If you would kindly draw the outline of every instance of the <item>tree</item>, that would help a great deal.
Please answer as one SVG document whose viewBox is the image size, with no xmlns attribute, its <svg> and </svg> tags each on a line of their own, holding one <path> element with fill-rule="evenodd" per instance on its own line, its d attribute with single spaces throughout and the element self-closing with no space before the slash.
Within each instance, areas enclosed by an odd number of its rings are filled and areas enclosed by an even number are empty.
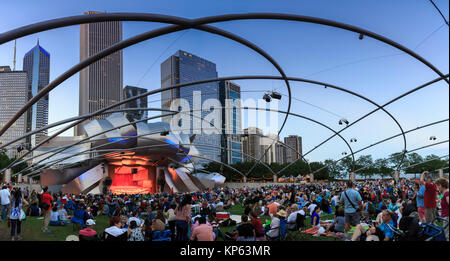
<svg viewBox="0 0 450 261">
<path fill-rule="evenodd" d="M 329 172 L 327 168 L 324 168 L 324 164 L 321 162 L 311 162 L 310 164 L 312 171 L 313 172 L 320 169 L 321 170 L 314 174 L 314 179 L 317 180 L 328 180 L 329 178 Z"/>
<path fill-rule="evenodd" d="M 373 160 L 371 155 L 361 155 L 356 161 L 357 169 L 363 169 L 359 172 L 364 175 L 365 178 L 374 174 L 375 171 L 376 173 L 376 169 L 373 165 Z"/>
<path fill-rule="evenodd" d="M 328 168 L 329 177 L 335 179 L 344 177 L 343 171 L 343 167 L 338 163 L 331 159 L 328 159 L 324 161 L 324 164 L 328 166 L 327 168 Z"/>
<path fill-rule="evenodd" d="M 404 158 L 403 157 L 403 153 L 397 152 L 399 153 L 394 153 L 390 155 L 389 160 L 389 167 L 393 169 L 394 171 L 398 169 L 396 168 L 402 169 L 406 168 L 408 165 L 409 164 L 406 157 L 406 154 Z"/>
<path fill-rule="evenodd" d="M 393 169 L 389 167 L 389 160 L 382 158 L 380 159 L 375 160 L 374 165 L 377 170 L 377 173 L 381 175 L 382 176 L 386 176 L 390 175 L 394 171 Z"/>
<path fill-rule="evenodd" d="M 407 157 L 408 166 L 410 166 L 418 164 L 424 161 L 424 159 L 419 154 L 415 153 L 410 153 L 412 154 L 408 154 Z M 421 164 L 416 166 L 411 167 L 407 167 L 403 170 L 405 170 L 405 173 L 422 173 L 423 171 L 423 165 Z"/>
</svg>

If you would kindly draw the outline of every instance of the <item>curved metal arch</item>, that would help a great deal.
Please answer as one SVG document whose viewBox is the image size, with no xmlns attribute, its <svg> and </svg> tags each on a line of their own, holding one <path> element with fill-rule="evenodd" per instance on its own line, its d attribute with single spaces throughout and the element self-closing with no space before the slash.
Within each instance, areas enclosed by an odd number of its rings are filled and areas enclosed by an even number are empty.
<svg viewBox="0 0 450 261">
<path fill-rule="evenodd" d="M 277 110 L 266 108 L 255 108 L 247 107 L 243 107 L 241 108 L 248 109 L 253 109 L 258 110 L 271 111 L 281 113 L 288 113 L 293 116 L 297 117 L 310 121 L 319 125 L 331 131 L 336 135 L 342 139 L 352 153 L 353 151 L 350 145 L 345 139 L 344 137 L 340 135 L 340 134 L 330 127 L 318 121 L 299 114 Z M 289 165 L 287 166 L 276 173 L 278 175 L 283 171 L 292 165 Z M 308 163 L 309 168 L 312 173 L 312 171 L 310 167 L 309 164 L 304 157 L 306 155 L 300 155 L 303 160 Z M 354 161 L 354 156 L 353 158 L 353 163 Z"/>
<path fill-rule="evenodd" d="M 112 130 L 124 127 L 140 122 L 158 118 L 165 116 L 163 115 L 157 115 L 159 116 L 154 116 L 136 121 L 130 122 L 125 125 L 121 125 L 96 134 L 92 136 L 87 137 L 77 142 L 63 147 L 48 151 L 42 153 L 18 162 L 16 161 L 12 162 L 6 169 L 22 163 L 31 159 L 47 154 L 54 152 L 54 153 L 38 162 L 39 163 L 45 160 L 54 156 L 54 155 L 74 146 L 85 143 L 94 141 L 92 138 L 103 134 Z M 101 114 L 105 114 L 115 112 L 127 111 L 142 110 L 161 111 L 170 112 L 174 115 L 180 113 L 187 113 L 194 117 L 199 117 L 192 114 L 195 110 L 185 111 L 175 111 L 162 109 L 152 108 L 129 108 L 127 109 L 123 109 L 104 112 Z M 77 117 L 71 118 L 72 121 L 81 118 L 81 119 L 91 117 L 88 115 L 84 115 Z M 33 134 L 31 132 L 19 138 L 19 140 Z M 21 171 L 22 172 L 26 171 L 33 166 L 29 166 L 29 167 Z M 298 153 L 298 151 L 286 145 L 284 145 L 295 151 Z M 132 138 L 140 137 L 138 136 L 129 137 Z M 103 139 L 95 139 L 95 141 L 102 140 Z M 67 119 L 62 122 L 67 123 Z M 201 120 L 204 120 L 203 117 L 200 117 Z M 252 109 L 257 110 L 257 107 Z M 122 136 L 117 138 L 123 138 Z M 269 137 L 267 138 L 275 140 Z M 34 151 L 34 147 L 31 151 Z M 220 130 L 215 127 L 218 131 Z M 45 127 L 41 129 L 46 129 Z M 19 171 L 16 175 L 20 173 Z"/>
<path fill-rule="evenodd" d="M 425 163 L 426 163 L 449 156 L 449 154 L 442 156 L 437 157 L 439 158 L 435 158 L 428 160 L 424 161 L 411 165 L 410 165 L 406 167 L 403 168 L 401 168 L 405 170 L 410 168 L 413 167 L 421 165 Z"/>
<path fill-rule="evenodd" d="M 385 142 L 402 135 L 402 133 L 398 133 L 400 134 L 397 134 L 382 140 L 374 143 L 365 147 L 354 152 L 354 154 L 356 154 L 367 149 Z M 404 134 L 405 134 L 416 131 L 421 129 L 448 121 L 450 120 L 448 118 L 446 119 L 434 122 L 417 127 L 404 132 Z M 337 163 L 346 158 L 352 155 L 348 155 L 348 156 L 343 157 L 335 161 L 333 161 L 333 163 Z M 329 165 L 325 165 L 325 166 L 313 172 L 313 174 L 325 168 L 329 167 Z"/>
<path fill-rule="evenodd" d="M 243 20 L 263 20 L 261 19 L 304 22 L 323 25 L 342 29 L 362 34 L 382 42 L 400 50 L 408 54 L 428 67 L 442 77 L 444 75 L 438 69 L 424 58 L 406 47 L 388 38 L 370 31 L 351 25 L 327 19 L 293 14 L 269 13 L 249 13 L 245 14 L 231 14 L 219 15 L 195 19 L 190 22 L 192 27 L 199 25 L 230 21 Z M 179 20 L 183 18 L 158 14 L 138 13 L 107 13 L 103 14 L 80 15 L 54 19 L 36 23 L 11 30 L 7 32 L 0 34 L 0 44 L 25 36 L 36 33 L 52 29 L 74 25 L 96 22 L 117 21 L 141 21 L 166 23 L 182 25 L 185 24 Z"/>
<path fill-rule="evenodd" d="M 101 147 L 109 145 L 118 141 L 110 142 L 73 154 L 61 159 L 57 159 L 52 162 L 47 163 L 46 166 L 41 167 L 32 171 L 34 172 L 38 171 L 44 168 L 48 168 L 61 162 L 69 158 L 83 154 L 90 153 L 95 149 Z M 216 148 L 234 152 L 238 152 L 237 150 L 233 149 L 216 146 L 205 144 L 185 144 L 181 143 L 177 145 L 192 145 L 200 147 L 205 147 Z M 160 133 L 158 132 L 155 133 L 145 134 L 133 137 L 125 138 L 121 140 L 125 140 L 140 137 L 144 139 L 148 139 L 155 140 L 152 138 L 144 137 L 150 135 Z M 158 145 L 152 145 L 137 147 L 134 149 L 151 148 L 167 146 L 166 144 L 162 144 Z M 275 173 L 267 164 L 263 163 L 261 164 L 273 174 L 275 175 Z M 104 150 L 98 150 L 98 152 L 109 151 L 121 151 L 122 149 L 108 149 Z M 248 154 L 239 151 L 240 154 L 244 155 L 253 159 L 257 159 L 256 158 Z M 109 154 L 110 152 L 103 154 L 89 159 L 89 160 L 103 156 Z M 97 139 L 100 140 L 109 139 L 107 138 Z M 133 149 L 123 149 L 128 151 Z M 18 175 L 19 173 L 13 174 Z M 228 165 L 230 164 L 224 163 Z M 187 152 L 186 155 L 187 157 Z M 119 157 L 122 155 L 118 156 Z M 195 171 L 195 166 L 194 169 Z M 29 175 L 32 173 L 28 174 Z"/>
<path fill-rule="evenodd" d="M 437 78 L 424 84 L 413 89 L 397 97 L 383 105 L 380 107 L 382 108 L 410 94 L 428 86 L 439 81 L 443 79 L 448 78 L 449 74 L 448 74 L 441 77 Z M 339 131 L 338 133 L 340 133 L 365 118 L 377 111 L 381 108 L 377 108 L 354 121 Z M 318 145 L 316 146 L 305 154 L 303 155 L 305 156 L 307 155 L 336 136 L 336 134 L 328 138 Z M 404 160 L 404 155 L 406 151 L 406 137 L 402 128 L 402 134 L 404 138 L 404 150 L 402 161 Z M 290 165 L 294 164 L 297 161 L 293 161 Z M 401 164 L 398 164 L 400 165 L 396 168 L 399 168 Z"/>
<path fill-rule="evenodd" d="M 70 69 L 63 74 L 48 85 L 29 101 L 27 103 L 23 108 L 11 118 L 0 131 L 0 136 L 30 107 L 46 94 L 59 85 L 62 81 L 96 61 L 110 54 L 127 47 L 148 39 L 188 28 L 187 26 L 169 26 L 162 29 L 157 29 L 122 41 L 102 50 L 98 53 L 91 56 Z M 268 60 L 281 74 L 286 84 L 289 96 L 288 111 L 290 111 L 291 103 L 291 93 L 289 81 L 287 80 L 284 72 L 274 59 L 271 57 L 264 51 L 255 45 L 240 37 L 220 29 L 204 25 L 190 27 L 223 36 L 246 46 L 258 53 Z M 279 136 L 287 121 L 288 115 L 287 113 L 284 121 L 278 132 Z M 188 25 L 189 24 L 189 20 L 180 20 L 177 22 Z M 39 143 L 35 148 L 52 138 L 53 136 Z M 20 157 L 20 159 L 28 155 L 30 151 Z M 64 131 L 59 131 L 55 134 L 58 135 Z"/>
<path fill-rule="evenodd" d="M 232 167 L 228 164 L 218 161 L 204 157 L 195 155 L 189 155 L 196 158 L 199 158 L 215 162 L 225 166 L 240 174 L 241 176 L 245 177 L 245 175 L 243 173 L 236 169 Z M 133 148 L 121 149 L 115 149 L 113 150 L 117 152 L 124 151 L 132 151 L 140 149 L 156 147 L 157 146 L 166 146 L 164 145 L 151 145 L 147 146 L 142 146 Z M 109 151 L 108 153 L 91 158 L 92 159 L 106 155 L 110 153 Z M 30 175 L 32 173 L 30 173 L 26 175 Z M 121 155 L 119 156 L 123 156 L 125 155 Z M 32 176 L 33 177 L 37 175 Z M 181 145 L 183 145 L 182 143 Z M 186 145 L 188 145 L 187 143 Z"/>
<path fill-rule="evenodd" d="M 283 78 L 276 76 L 239 76 L 235 77 L 222 77 L 214 79 L 197 81 L 183 84 L 175 85 L 171 87 L 177 88 L 195 84 L 204 83 L 215 81 L 232 80 L 258 79 L 283 80 Z M 360 98 L 369 102 L 380 108 L 381 106 L 369 99 L 355 92 L 327 83 L 313 80 L 294 77 L 288 77 L 288 81 L 293 81 L 304 82 L 320 86 L 325 86 L 345 92 Z M 60 125 L 61 124 L 66 123 L 75 119 L 79 119 L 93 117 L 89 114 L 87 115 L 78 117 L 74 117 L 67 120 L 60 121 L 59 124 L 56 123 L 40 129 L 30 132 L 27 134 L 14 140 L 13 140 L 3 146 L 11 144 L 23 138 L 43 130 Z M 149 92 L 142 95 L 129 98 L 130 99 L 125 100 L 126 102 L 137 99 L 141 97 L 150 95 Z M 401 127 L 397 120 L 385 110 L 386 109 L 381 108 L 392 118 L 401 129 Z M 119 105 L 124 102 L 116 104 Z M 49 137 L 52 138 L 56 135 Z M 115 105 L 111 107 L 116 107 Z M 63 131 L 67 130 L 68 128 L 64 130 Z M 49 141 L 45 140 L 44 142 Z M 404 136 L 404 140 L 406 139 Z"/>
<path fill-rule="evenodd" d="M 438 145 L 449 142 L 449 140 L 444 140 L 446 141 L 443 141 L 427 145 L 411 150 L 406 153 L 403 153 L 403 156 L 407 154 L 409 154 L 415 151 L 416 151 L 430 147 Z M 362 170 L 366 169 L 368 167 L 364 167 L 359 169 L 358 169 L 354 171 L 355 173 Z M 388 158 L 387 159 L 387 160 L 395 157 L 398 155 L 393 156 Z M 403 161 L 398 165 L 402 166 L 400 165 L 404 162 Z M 372 166 L 375 164 L 372 164 L 368 166 Z M 399 167 L 398 167 L 397 171 L 401 168 Z"/>
<path fill-rule="evenodd" d="M 310 121 L 328 129 L 339 136 L 344 142 L 352 153 L 352 155 L 354 154 L 352 149 L 349 143 L 339 134 L 333 129 L 323 123 L 308 117 L 298 114 L 293 113 L 289 113 L 290 115 Z M 56 152 L 40 161 L 41 162 L 49 158 L 50 158 L 56 154 L 76 145 L 84 143 L 84 141 L 88 142 L 92 141 L 92 137 L 97 136 L 118 128 L 125 127 L 124 125 L 120 125 L 122 126 L 112 128 L 102 132 L 98 133 L 94 136 L 88 137 L 75 143 L 61 148 Z M 273 109 L 249 107 L 242 107 L 243 109 L 250 110 L 255 110 L 270 111 L 279 113 L 288 114 L 288 112 Z M 156 116 L 133 122 L 126 124 L 126 126 L 150 119 L 158 118 L 163 116 L 161 115 Z M 177 111 L 165 110 L 161 109 L 151 108 L 147 108 L 150 110 L 171 112 L 175 114 L 179 112 Z M 301 159 L 303 159 L 308 165 L 311 173 L 312 171 L 309 162 L 305 159 L 303 155 L 300 155 Z M 50 153 L 52 151 L 48 151 L 32 157 L 33 158 L 42 156 L 42 155 Z M 301 154 L 297 150 L 290 147 L 283 143 L 283 145 L 293 150 L 298 154 Z M 185 111 L 181 111 L 180 113 L 188 113 L 193 116 L 192 112 L 195 110 L 190 110 L 189 112 Z M 79 116 L 78 118 L 89 118 L 89 115 Z M 19 162 L 11 163 L 15 165 L 24 162 L 24 160 Z M 284 171 L 287 167 L 276 173 L 277 175 Z M 111 113 L 113 111 L 108 111 L 101 114 L 107 113 Z M 353 163 L 355 160 L 353 156 Z M 260 161 L 259 163 L 265 164 Z M 222 110 L 225 107 L 221 107 Z M 117 111 L 123 111 L 122 109 Z M 26 172 L 26 169 L 22 170 Z M 270 139 L 270 137 L 266 137 Z M 29 160 L 30 158 L 26 159 Z"/>
<path fill-rule="evenodd" d="M 195 20 L 171 17 L 172 21 L 172 24 L 178 24 L 150 31 L 127 39 L 108 47 L 84 60 L 61 75 L 41 90 L 38 94 L 28 101 L 26 105 L 9 120 L 0 131 L 0 136 L 30 107 L 54 88 L 71 76 L 96 61 L 108 55 L 125 48 L 146 40 L 167 34 L 183 30 L 192 28 L 222 36 L 246 46 L 258 53 L 268 60 L 279 72 L 283 78 L 287 87 L 289 96 L 288 111 L 290 111 L 291 103 L 290 95 L 291 95 L 290 85 L 284 72 L 275 60 L 270 55 L 254 44 L 238 36 L 215 27 L 199 24 L 197 26 Z M 92 17 L 94 21 L 98 21 L 99 17 L 95 14 L 83 15 Z M 288 115 L 286 116 L 278 134 L 282 131 L 287 121 Z M 3 33 L 0 37 L 0 44 L 2 44 Z M 168 17 L 164 19 L 159 19 L 163 22 L 167 21 Z M 157 22 L 157 16 L 152 18 Z"/>
<path fill-rule="evenodd" d="M 48 159 L 61 152 L 76 145 L 94 141 L 92 138 L 103 134 L 112 130 L 120 128 L 140 122 L 145 121 L 152 119 L 163 117 L 163 115 L 159 115 L 140 120 L 131 122 L 125 125 L 121 125 L 96 134 L 92 136 L 87 137 L 75 143 L 60 148 L 54 149 L 57 151 L 45 158 L 39 161 L 37 164 Z M 104 112 L 103 114 L 114 112 L 124 111 L 141 110 L 145 110 L 160 111 L 171 112 L 173 116 L 178 113 L 187 113 L 194 117 L 198 117 L 192 114 L 195 110 L 185 111 L 175 111 L 162 109 L 150 108 L 130 108 L 128 109 L 124 109 Z M 8 167 L 14 166 L 28 160 L 53 152 L 55 150 L 50 150 L 52 151 L 47 151 L 40 154 L 19 162 L 11 163 L 12 165 Z M 309 120 L 315 123 L 325 127 L 331 130 L 336 133 L 336 132 L 324 124 L 304 116 L 295 114 L 294 116 Z M 283 145 L 295 151 L 298 155 L 299 153 L 297 150 L 283 143 Z M 256 108 L 252 108 L 243 107 L 244 109 L 263 110 L 267 109 Z M 15 174 L 16 175 L 22 172 L 25 172 L 33 166 L 29 166 L 20 172 Z M 120 138 L 124 138 L 121 140 L 125 140 L 139 137 L 141 136 L 134 136 L 129 138 L 117 137 Z M 89 118 L 89 116 L 83 115 L 84 116 L 75 117 L 74 121 L 78 118 Z M 280 113 L 287 113 L 287 112 L 275 110 L 271 110 Z M 119 141 L 117 141 L 104 144 L 103 143 L 100 147 L 111 143 L 115 143 Z M 304 159 L 308 166 L 311 172 L 310 164 Z M 352 150 L 349 144 L 340 136 L 347 144 L 351 150 Z M 103 139 L 95 139 L 95 141 L 101 140 Z M 204 120 L 201 116 L 200 120 Z M 30 132 L 27 136 L 32 134 Z M 266 163 L 260 162 L 264 165 Z M 224 106 L 219 109 L 225 108 Z M 272 170 L 271 173 L 275 174 Z M 19 138 L 23 140 L 23 137 Z M 148 135 L 147 133 L 143 136 Z M 272 140 L 274 139 L 267 137 Z M 242 153 L 246 155 L 248 154 Z M 70 156 L 73 157 L 74 155 Z"/>
<path fill-rule="evenodd" d="M 163 117 L 165 115 L 157 115 L 159 116 L 154 116 L 145 118 L 140 120 L 138 120 L 121 125 L 120 126 L 111 128 L 105 131 L 103 131 L 87 137 L 79 141 L 63 147 L 49 156 L 39 161 L 38 163 L 50 158 L 58 153 L 59 153 L 67 149 L 77 145 L 92 141 L 92 138 L 103 134 L 111 131 L 117 129 L 138 123 L 154 119 Z M 173 115 L 180 113 L 187 113 L 185 112 L 181 112 L 169 110 L 161 109 L 149 108 L 149 109 L 157 111 L 162 111 L 169 112 L 173 113 Z M 22 161 L 17 163 L 14 162 L 7 167 L 5 168 L 8 168 L 15 165 L 15 164 L 19 164 L 24 161 Z M 45 152 L 31 158 L 39 157 L 50 152 Z M 194 115 L 190 113 L 189 113 L 192 117 L 197 118 L 199 117 Z M 135 138 L 140 136 L 134 136 L 129 138 L 130 139 Z M 204 117 L 200 117 L 200 120 L 204 121 Z M 85 115 L 80 118 L 87 118 L 86 115 Z M 33 151 L 36 147 L 36 146 L 30 151 L 29 152 Z M 104 113 L 110 113 L 110 111 L 106 112 Z M 153 134 L 156 134 L 160 132 L 157 132 Z M 121 138 L 123 137 L 118 137 Z M 22 170 L 25 171 L 27 170 Z"/>
<path fill-rule="evenodd" d="M 198 19 L 192 21 L 193 24 L 198 20 L 211 23 L 215 22 L 236 20 L 249 19 L 269 19 L 286 20 L 306 22 L 331 26 L 360 33 L 381 41 L 399 49 L 407 53 L 422 62 L 438 74 L 438 75 L 443 76 L 443 74 L 429 62 L 417 54 L 405 47 L 385 37 L 357 27 L 329 20 L 318 18 L 297 15 L 283 14 L 276 14 L 259 13 L 255 14 L 244 14 L 215 16 Z M 22 36 L 36 32 L 49 29 L 53 26 L 53 28 L 62 27 L 61 24 L 67 23 L 64 26 L 72 25 L 77 19 L 88 20 L 85 14 L 84 16 L 77 16 L 58 19 L 53 20 L 53 21 L 53 25 L 48 25 L 52 23 L 52 21 L 47 21 L 28 26 L 23 27 L 0 35 L 0 43 L 15 34 L 23 34 Z M 127 19 L 120 18 L 121 14 L 100 14 L 95 16 L 92 21 L 98 21 L 105 18 L 107 20 L 114 16 L 118 20 L 125 20 Z M 163 18 L 167 21 L 176 18 L 172 17 L 156 15 L 151 15 L 151 19 L 160 20 Z M 149 20 L 149 14 L 124 14 L 133 21 L 132 17 L 145 16 L 145 19 Z M 287 121 L 288 113 L 279 132 L 280 133 Z M 288 112 L 290 109 L 291 98 L 289 99 Z M 286 81 L 289 93 L 290 95 L 289 83 Z M 200 26 L 191 25 L 192 28 L 197 28 Z M 21 37 L 17 35 L 10 40 Z M 281 70 L 281 74 L 285 77 L 284 73 Z M 3 128 L 0 133 L 4 132 Z"/>
<path fill-rule="evenodd" d="M 207 82 L 214 81 L 230 79 L 243 79 L 247 77 L 245 76 L 241 77 L 226 77 L 209 80 L 205 80 L 194 82 L 176 85 L 158 90 L 152 91 L 136 96 L 130 98 L 112 105 L 93 113 L 85 115 L 83 116 L 86 118 L 98 115 L 110 109 L 118 106 L 129 101 L 137 99 L 146 96 L 169 89 L 172 89 L 189 85 Z M 11 164 L 14 164 L 17 160 L 21 159 L 27 155 L 36 148 L 56 136 L 68 129 L 74 126 L 83 121 L 84 120 L 80 120 L 73 124 L 72 124 L 54 134 L 36 146 L 30 151 L 26 154 L 21 157 Z M 435 82 L 440 79 L 438 79 L 425 84 L 420 86 L 396 98 L 388 103 L 389 104 L 401 98 L 430 84 Z M 329 138 L 324 142 L 318 146 L 316 146 L 313 150 L 317 148 L 336 135 Z M 366 117 L 372 113 L 378 110 L 379 108 L 364 116 L 362 117 Z M 340 131 L 341 132 L 350 126 L 357 122 L 354 122 L 348 126 Z M 337 86 L 329 86 L 333 88 Z M 289 165 L 291 165 L 297 161 L 295 161 Z M 358 121 L 363 119 L 361 117 Z M 383 105 L 386 106 L 387 104 Z M 308 152 L 309 153 L 312 151 Z"/>
<path fill-rule="evenodd" d="M 259 13 L 237 14 L 230 14 L 206 17 L 193 20 L 185 19 L 179 17 L 155 14 L 129 13 L 108 13 L 106 14 L 96 14 L 72 16 L 44 21 L 25 26 L 0 34 L 0 44 L 21 37 L 39 32 L 57 28 L 86 23 L 112 21 L 137 21 L 158 22 L 176 24 L 182 26 L 188 25 L 191 28 L 198 28 L 205 24 L 229 21 L 253 19 L 261 19 L 282 20 L 302 22 L 325 25 L 359 33 L 373 38 L 396 48 L 408 54 L 421 62 L 442 77 L 445 76 L 437 68 L 425 59 L 411 50 L 385 37 L 367 30 L 354 26 L 326 19 L 299 15 L 289 14 Z M 0 130 L 0 135 L 6 131 L 5 127 L 9 124 Z M 284 73 L 281 74 L 285 77 Z M 446 79 L 447 83 L 450 82 Z"/>
</svg>

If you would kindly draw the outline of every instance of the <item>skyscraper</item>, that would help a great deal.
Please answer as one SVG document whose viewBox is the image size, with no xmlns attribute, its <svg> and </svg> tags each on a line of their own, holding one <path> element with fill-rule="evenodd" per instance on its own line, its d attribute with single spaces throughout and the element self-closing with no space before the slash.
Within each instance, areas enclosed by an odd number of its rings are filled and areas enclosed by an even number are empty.
<svg viewBox="0 0 450 261">
<path fill-rule="evenodd" d="M 263 132 L 261 129 L 254 127 L 250 127 L 243 130 L 243 132 L 242 142 L 243 152 L 247 155 L 244 155 L 244 159 L 247 161 L 256 161 L 260 159 L 262 157 L 263 153 L 262 148 L 263 148 L 262 143 Z"/>
<path fill-rule="evenodd" d="M 122 96 L 123 74 L 123 62 L 122 51 L 118 51 L 92 64 L 80 72 L 79 85 L 79 115 L 88 114 L 113 104 L 121 100 Z M 104 22 L 84 24 L 80 25 L 80 61 L 81 61 L 106 48 L 122 40 L 122 23 L 119 21 L 113 21 L 109 22 Z M 83 135 L 82 127 L 75 130 L 77 135 Z M 89 11 L 83 14 L 97 14 L 102 12 Z M 104 114 L 95 118 L 105 118 L 109 115 Z"/>
<path fill-rule="evenodd" d="M 290 147 L 290 148 L 286 147 L 286 163 L 290 163 L 302 158 L 302 139 L 300 136 L 294 135 L 288 135 L 290 136 L 284 138 L 284 141 L 286 145 Z"/>
<path fill-rule="evenodd" d="M 232 164 L 243 161 L 241 134 L 242 134 L 241 123 L 241 105 L 240 101 L 241 97 L 240 92 L 240 86 L 229 81 L 219 81 L 219 100 L 222 105 L 222 134 L 221 143 L 224 150 L 222 153 L 222 162 Z M 238 102 L 237 106 L 230 106 Z"/>
<path fill-rule="evenodd" d="M 184 51 L 180 50 L 167 59 L 161 64 L 161 88 L 169 87 L 173 85 L 201 80 L 217 78 L 216 65 L 209 61 Z M 162 92 L 161 95 L 161 105 L 162 109 L 169 110 L 172 102 L 176 99 L 182 98 L 188 102 L 191 110 L 194 109 L 193 95 L 195 91 L 201 91 L 201 100 L 200 106 L 206 99 L 219 99 L 217 82 L 211 82 L 209 83 L 197 84 Z M 202 131 L 197 134 L 193 143 L 217 147 L 221 146 L 221 134 L 206 134 Z M 221 161 L 221 150 L 218 148 L 197 146 L 201 156 L 212 160 Z M 198 122 L 203 128 L 211 129 L 211 125 L 197 118 L 192 118 L 190 126 L 191 133 L 200 130 L 194 129 L 194 121 Z M 170 123 L 171 116 L 166 116 L 161 120 Z M 210 162 L 208 160 L 199 159 L 199 164 L 205 164 Z M 202 111 L 200 115 L 203 117 L 210 113 L 209 111 Z M 162 112 L 163 116 L 169 112 Z"/>
<path fill-rule="evenodd" d="M 42 88 L 49 84 L 50 68 L 50 54 L 39 45 L 39 41 L 38 39 L 36 46 L 26 53 L 23 60 L 23 71 L 27 72 L 28 76 L 29 89 L 28 90 L 28 99 L 30 99 L 36 95 Z M 28 112 L 28 116 L 27 131 L 31 131 L 48 125 L 49 96 L 47 94 L 36 103 L 32 107 Z M 31 143 L 31 146 L 35 146 L 39 141 L 41 137 L 47 135 L 47 131 L 46 130 L 31 136 L 27 143 Z"/>
<path fill-rule="evenodd" d="M 18 111 L 26 104 L 28 100 L 29 86 L 27 72 L 23 71 L 11 71 L 6 69 L 0 72 L 0 128 L 2 128 L 15 114 Z M 4 134 L 0 136 L 0 143 L 6 144 L 6 143 L 22 136 L 26 133 L 27 127 L 27 120 L 28 114 L 23 114 Z M 12 148 L 11 151 L 15 153 L 14 145 L 25 143 L 25 140 L 20 140 L 7 148 Z"/>
<path fill-rule="evenodd" d="M 124 100 L 132 97 L 140 95 L 147 92 L 147 89 L 131 86 L 127 85 L 123 90 L 123 98 Z M 130 122 L 134 121 L 141 120 L 148 117 L 148 112 L 147 110 L 143 110 L 141 111 L 137 110 L 135 111 L 129 111 L 125 112 L 125 114 L 127 118 Z M 128 102 L 124 105 L 125 109 L 128 108 L 148 108 L 147 99 L 148 96 L 145 96 L 129 102 Z M 143 122 L 147 123 L 147 120 Z"/>
</svg>

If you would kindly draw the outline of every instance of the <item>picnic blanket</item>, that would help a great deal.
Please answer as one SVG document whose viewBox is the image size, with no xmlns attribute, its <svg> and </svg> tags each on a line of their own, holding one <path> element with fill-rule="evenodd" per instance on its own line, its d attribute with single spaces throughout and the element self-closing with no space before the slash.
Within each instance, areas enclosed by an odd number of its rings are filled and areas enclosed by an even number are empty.
<svg viewBox="0 0 450 261">
<path fill-rule="evenodd" d="M 316 227 L 311 227 L 313 228 L 310 228 L 306 230 L 301 232 L 302 233 L 314 235 L 317 235 L 318 234 L 318 230 L 320 230 Z M 319 234 L 321 235 L 330 237 L 333 236 L 333 233 L 329 232 L 327 233 Z"/>
</svg>

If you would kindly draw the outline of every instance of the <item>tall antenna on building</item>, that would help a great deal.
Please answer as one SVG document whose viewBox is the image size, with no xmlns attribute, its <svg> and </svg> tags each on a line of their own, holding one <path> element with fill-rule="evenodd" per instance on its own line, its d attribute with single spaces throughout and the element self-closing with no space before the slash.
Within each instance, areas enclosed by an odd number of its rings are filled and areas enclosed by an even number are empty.
<svg viewBox="0 0 450 261">
<path fill-rule="evenodd" d="M 13 71 L 15 71 L 16 59 L 16 39 L 14 42 L 14 50 L 13 65 Z"/>
</svg>

